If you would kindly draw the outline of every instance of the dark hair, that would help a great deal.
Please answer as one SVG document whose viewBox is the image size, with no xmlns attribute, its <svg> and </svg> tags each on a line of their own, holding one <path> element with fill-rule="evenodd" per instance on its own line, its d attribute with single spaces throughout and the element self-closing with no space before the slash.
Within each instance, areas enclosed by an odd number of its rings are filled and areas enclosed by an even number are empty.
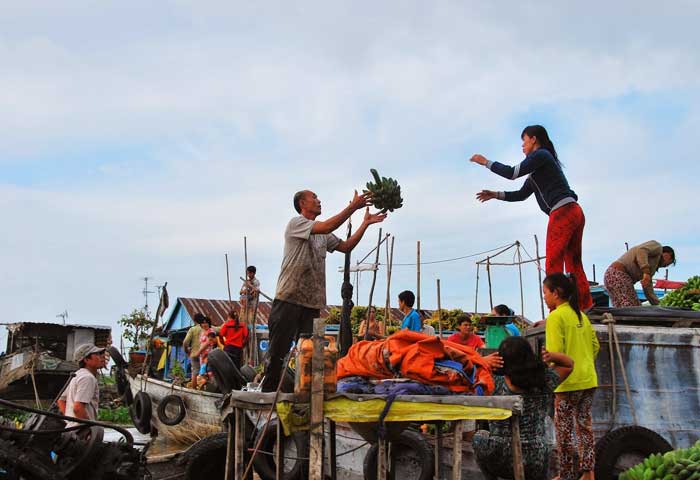
<svg viewBox="0 0 700 480">
<path fill-rule="evenodd" d="M 498 352 L 503 360 L 503 366 L 502 373 L 509 378 L 512 384 L 528 392 L 535 390 L 546 391 L 546 364 L 537 358 L 530 345 L 523 337 L 517 336 L 510 336 L 503 340 L 499 345 Z"/>
<path fill-rule="evenodd" d="M 308 191 L 306 190 L 302 190 L 295 193 L 293 199 L 293 204 L 295 209 L 297 213 L 301 213 L 301 208 L 300 203 L 304 196 Z"/>
<path fill-rule="evenodd" d="M 492 308 L 498 315 L 503 316 L 512 316 L 515 314 L 514 313 L 509 307 L 504 304 L 500 304 Z"/>
<path fill-rule="evenodd" d="M 673 248 L 669 246 L 663 246 L 662 249 L 662 253 L 670 253 L 672 257 L 672 261 L 671 264 L 675 266 L 676 264 L 676 259 L 675 252 Z"/>
<path fill-rule="evenodd" d="M 256 267 L 251 265 L 252 266 L 248 266 L 246 270 L 248 272 L 256 273 L 257 270 Z"/>
<path fill-rule="evenodd" d="M 232 309 L 228 312 L 228 318 L 235 320 L 234 328 L 240 328 L 241 326 L 238 313 L 236 310 Z"/>
<path fill-rule="evenodd" d="M 201 324 L 206 318 L 202 313 L 198 312 L 194 314 L 193 322 L 197 324 Z"/>
<path fill-rule="evenodd" d="M 207 338 L 216 338 L 218 336 L 216 332 L 212 331 L 210 332 L 209 332 L 207 336 L 209 337 Z"/>
<path fill-rule="evenodd" d="M 473 323 L 470 316 L 465 313 L 461 313 L 463 314 L 459 314 L 456 318 L 456 323 L 457 325 L 461 325 L 463 323 L 467 322 L 471 324 Z"/>
<path fill-rule="evenodd" d="M 85 368 L 86 365 L 84 359 L 83 359 L 78 362 L 79 366 L 79 368 Z"/>
<path fill-rule="evenodd" d="M 553 144 L 546 130 L 543 126 L 539 125 L 531 125 L 524 128 L 521 134 L 521 140 L 526 134 L 530 137 L 535 137 L 542 148 L 546 149 L 554 158 L 558 165 L 561 165 L 557 154 Z"/>
<path fill-rule="evenodd" d="M 415 302 L 415 295 L 412 291 L 408 290 L 406 290 L 401 292 L 398 296 L 399 300 L 403 301 L 409 308 L 412 308 Z"/>
<path fill-rule="evenodd" d="M 212 325 L 212 323 L 209 317 L 207 316 L 203 316 L 202 321 L 201 319 L 200 324 L 205 322 L 209 324 L 210 328 Z"/>
<path fill-rule="evenodd" d="M 569 302 L 570 305 L 577 315 L 580 323 L 581 319 L 581 312 L 579 304 L 578 293 L 576 285 L 576 279 L 573 273 L 568 277 L 562 273 L 554 273 L 549 275 L 544 279 L 543 284 L 551 291 L 557 293 L 559 297 Z"/>
</svg>

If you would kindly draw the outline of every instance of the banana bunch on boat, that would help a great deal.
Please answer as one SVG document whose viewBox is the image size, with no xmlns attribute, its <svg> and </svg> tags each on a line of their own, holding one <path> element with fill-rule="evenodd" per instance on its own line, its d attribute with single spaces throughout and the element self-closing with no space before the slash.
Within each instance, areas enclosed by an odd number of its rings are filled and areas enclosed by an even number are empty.
<svg viewBox="0 0 700 480">
<path fill-rule="evenodd" d="M 383 213 L 388 211 L 392 212 L 396 209 L 403 207 L 403 200 L 401 196 L 401 189 L 396 180 L 391 178 L 384 177 L 380 177 L 376 169 L 369 169 L 375 181 L 366 183 L 367 190 L 363 190 L 372 194 L 372 204 Z"/>
<path fill-rule="evenodd" d="M 700 480 L 700 441 L 689 448 L 662 453 L 653 454 L 646 458 L 643 463 L 636 465 L 619 476 L 619 480 L 652 480 L 656 479 L 663 480 Z"/>
<path fill-rule="evenodd" d="M 661 306 L 668 306 L 684 308 L 688 308 L 693 310 L 700 311 L 700 276 L 696 276 L 689 278 L 685 285 L 664 295 L 660 302 Z"/>
</svg>

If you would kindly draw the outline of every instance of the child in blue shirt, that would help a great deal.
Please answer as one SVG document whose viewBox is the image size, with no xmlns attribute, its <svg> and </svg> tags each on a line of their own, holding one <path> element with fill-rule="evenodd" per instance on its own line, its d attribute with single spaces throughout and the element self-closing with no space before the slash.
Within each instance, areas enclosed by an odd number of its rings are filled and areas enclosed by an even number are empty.
<svg viewBox="0 0 700 480">
<path fill-rule="evenodd" d="M 421 318 L 416 310 L 412 308 L 415 302 L 415 296 L 413 292 L 407 290 L 400 293 L 398 297 L 399 306 L 399 310 L 404 314 L 404 318 L 402 322 L 401 329 L 407 329 L 418 332 L 421 332 L 422 328 Z"/>
</svg>

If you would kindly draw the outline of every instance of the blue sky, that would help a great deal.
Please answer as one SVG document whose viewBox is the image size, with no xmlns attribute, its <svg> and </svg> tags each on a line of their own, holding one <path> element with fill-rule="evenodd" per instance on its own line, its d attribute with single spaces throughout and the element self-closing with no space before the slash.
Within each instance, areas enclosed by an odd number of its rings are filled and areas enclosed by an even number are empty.
<svg viewBox="0 0 700 480">
<path fill-rule="evenodd" d="M 258 266 L 264 291 L 273 293 L 281 259 L 283 227 L 293 214 L 290 197 L 301 188 L 315 189 L 324 203 L 324 216 L 336 213 L 369 178 L 370 167 L 399 180 L 406 204 L 381 226 L 396 236 L 395 263 L 414 262 L 416 240 L 421 240 L 423 261 L 461 256 L 520 240 L 532 254 L 535 233 L 543 245 L 547 220 L 532 199 L 521 204 L 477 203 L 473 195 L 482 188 L 517 189 L 521 183 L 504 180 L 465 160 L 475 152 L 512 165 L 521 159 L 519 133 L 526 124 L 541 123 L 548 128 L 587 217 L 583 257 L 590 277 L 595 263 L 599 280 L 606 266 L 624 251 L 624 245 L 655 239 L 675 247 L 680 261 L 669 276 L 681 280 L 700 272 L 697 209 L 698 164 L 694 156 L 700 149 L 700 56 L 696 55 L 698 3 L 689 1 L 646 8 L 644 2 L 589 2 L 584 5 L 462 2 L 320 2 L 288 3 L 192 2 L 184 0 L 145 5 L 134 2 L 62 2 L 60 7 L 29 1 L 0 7 L 0 149 L 0 217 L 4 230 L 0 243 L 5 321 L 51 321 L 66 308 L 71 322 L 115 325 L 119 316 L 142 304 L 140 277 L 150 275 L 158 285 L 168 280 L 171 295 L 222 298 L 226 295 L 224 255 L 228 251 L 234 272 L 243 271 L 243 236 L 248 236 L 249 260 Z M 441 278 L 443 306 L 473 308 L 476 270 L 473 259 L 423 267 L 422 307 L 435 307 L 435 280 Z M 519 305 L 516 270 L 494 270 L 495 302 Z M 525 269 L 525 314 L 532 319 L 540 317 L 536 269 Z M 339 303 L 341 254 L 328 259 L 328 299 Z M 392 280 L 392 298 L 403 288 L 415 288 L 415 270 L 398 266 Z M 372 227 L 354 257 L 371 250 L 378 231 Z M 360 284 L 361 304 L 367 300 L 369 280 L 366 274 Z M 482 282 L 479 305 L 489 302 Z M 385 286 L 374 297 L 383 304 Z"/>
</svg>

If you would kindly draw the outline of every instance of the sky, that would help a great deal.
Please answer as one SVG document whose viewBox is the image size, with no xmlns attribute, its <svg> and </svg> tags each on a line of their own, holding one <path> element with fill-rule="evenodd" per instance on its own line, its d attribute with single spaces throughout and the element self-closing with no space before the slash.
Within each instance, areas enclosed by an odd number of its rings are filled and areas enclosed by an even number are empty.
<svg viewBox="0 0 700 480">
<path fill-rule="evenodd" d="M 67 309 L 69 322 L 115 326 L 120 316 L 144 305 L 142 276 L 152 277 L 151 286 L 167 283 L 171 297 L 226 298 L 225 252 L 229 255 L 234 292 L 244 269 L 243 237 L 247 238 L 248 262 L 257 266 L 264 293 L 273 294 L 280 266 L 285 225 L 294 214 L 291 198 L 296 190 L 311 189 L 322 199 L 322 219 L 338 212 L 370 178 L 370 167 L 400 182 L 405 206 L 371 228 L 352 256 L 356 262 L 376 245 L 379 228 L 395 237 L 391 300 L 395 306 L 398 291 L 417 288 L 414 265 L 419 240 L 422 263 L 464 256 L 520 241 L 531 256 L 536 234 L 543 253 L 547 219 L 532 198 L 522 203 L 476 202 L 475 195 L 480 189 L 516 190 L 523 180 L 508 181 L 466 160 L 474 153 L 511 165 L 522 160 L 520 133 L 527 124 L 546 126 L 586 216 L 583 253 L 587 274 L 601 281 L 604 269 L 630 246 L 653 238 L 676 249 L 678 263 L 668 276 L 679 281 L 700 273 L 697 196 L 700 173 L 695 155 L 700 148 L 700 64 L 697 2 L 536 2 L 192 2 L 25 2 L 0 5 L 0 254 L 3 321 L 61 321 L 55 316 Z M 476 258 L 421 266 L 421 308 L 436 307 L 436 280 L 440 279 L 442 308 L 475 309 Z M 493 301 L 521 310 L 517 267 L 493 267 Z M 523 267 L 524 312 L 529 319 L 541 318 L 536 267 Z M 327 259 L 328 303 L 340 303 L 342 254 L 332 254 Z M 384 305 L 387 271 L 381 265 L 374 300 Z M 482 269 L 477 308 L 488 311 L 488 289 Z M 371 276 L 365 272 L 359 282 L 360 305 L 368 302 Z"/>
</svg>

